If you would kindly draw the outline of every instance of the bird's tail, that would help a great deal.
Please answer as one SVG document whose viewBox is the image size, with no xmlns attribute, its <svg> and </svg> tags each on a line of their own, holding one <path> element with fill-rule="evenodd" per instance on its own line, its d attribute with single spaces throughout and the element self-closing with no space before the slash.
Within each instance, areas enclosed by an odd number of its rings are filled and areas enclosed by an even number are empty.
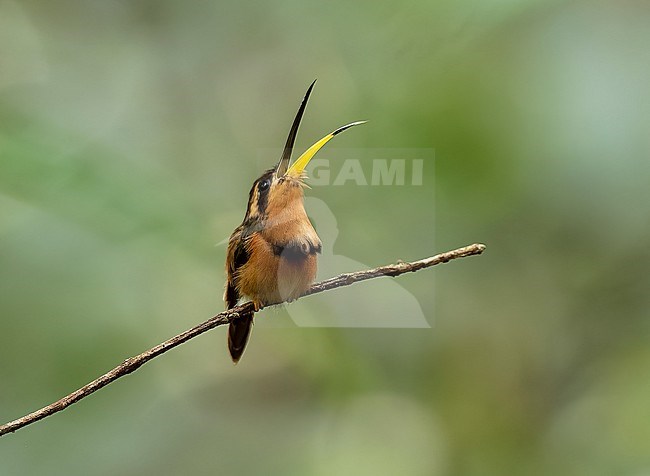
<svg viewBox="0 0 650 476">
<path fill-rule="evenodd" d="M 240 359 L 244 351 L 250 335 L 253 324 L 253 315 L 242 316 L 234 320 L 229 324 L 228 337 L 228 346 L 232 360 L 236 364 Z"/>
</svg>

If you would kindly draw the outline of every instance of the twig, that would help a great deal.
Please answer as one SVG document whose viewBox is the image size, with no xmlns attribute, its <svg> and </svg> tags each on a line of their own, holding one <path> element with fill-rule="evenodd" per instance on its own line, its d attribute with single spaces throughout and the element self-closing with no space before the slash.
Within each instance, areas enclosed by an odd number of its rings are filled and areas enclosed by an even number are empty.
<svg viewBox="0 0 650 476">
<path fill-rule="evenodd" d="M 55 402 L 29 414 L 0 426 L 0 436 L 13 432 L 53 414 L 57 413 L 120 378 L 135 371 L 144 364 L 154 358 L 189 340 L 218 326 L 224 325 L 237 318 L 252 314 L 254 310 L 252 303 L 248 302 L 216 315 L 206 321 L 136 356 L 129 358 L 113 369 L 79 389 Z M 382 276 L 395 276 L 429 267 L 455 259 L 480 254 L 486 249 L 484 244 L 474 244 L 468 246 L 440 254 L 424 259 L 412 262 L 401 262 L 372 269 L 344 274 L 331 278 L 313 285 L 303 296 L 314 294 L 366 280 Z"/>
</svg>

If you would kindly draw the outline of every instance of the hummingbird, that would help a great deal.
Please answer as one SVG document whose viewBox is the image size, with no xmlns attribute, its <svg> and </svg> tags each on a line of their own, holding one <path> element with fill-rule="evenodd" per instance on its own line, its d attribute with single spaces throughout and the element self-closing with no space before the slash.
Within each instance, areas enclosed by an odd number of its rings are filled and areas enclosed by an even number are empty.
<svg viewBox="0 0 650 476">
<path fill-rule="evenodd" d="M 250 298 L 256 311 L 267 305 L 295 300 L 308 290 L 316 277 L 317 267 L 317 255 L 321 252 L 322 244 L 304 208 L 304 190 L 307 177 L 304 169 L 318 151 L 335 136 L 352 127 L 367 122 L 363 121 L 353 122 L 338 128 L 315 143 L 290 165 L 292 152 L 300 123 L 307 103 L 316 81 L 313 81 L 306 91 L 290 129 L 280 160 L 275 167 L 265 171 L 253 184 L 250 190 L 246 213 L 242 222 L 233 232 L 229 239 L 225 266 L 227 278 L 225 287 L 224 298 L 227 309 L 234 307 L 241 299 Z M 228 349 L 235 365 L 242 356 L 250 335 L 253 323 L 253 315 L 240 317 L 229 324 L 228 335 Z"/>
</svg>

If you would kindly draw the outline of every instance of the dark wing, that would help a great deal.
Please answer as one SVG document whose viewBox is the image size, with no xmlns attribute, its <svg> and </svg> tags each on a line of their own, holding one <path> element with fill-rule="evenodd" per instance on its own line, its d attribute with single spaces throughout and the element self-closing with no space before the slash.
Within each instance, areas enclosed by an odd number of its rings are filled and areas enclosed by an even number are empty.
<svg viewBox="0 0 650 476">
<path fill-rule="evenodd" d="M 227 280 L 226 288 L 224 298 L 228 309 L 235 307 L 240 297 L 237 291 L 238 270 L 249 260 L 248 242 L 250 238 L 249 228 L 242 225 L 236 229 L 230 237 L 226 262 Z M 234 363 L 238 362 L 244 351 L 249 338 L 253 322 L 253 315 L 243 316 L 231 322 L 229 326 L 228 337 L 228 346 L 231 357 Z"/>
<path fill-rule="evenodd" d="M 224 296 L 224 300 L 228 309 L 235 306 L 239 298 L 236 288 L 237 282 L 237 271 L 249 260 L 249 253 L 247 247 L 249 237 L 245 233 L 243 225 L 236 228 L 229 240 L 226 263 L 227 281 Z"/>
</svg>

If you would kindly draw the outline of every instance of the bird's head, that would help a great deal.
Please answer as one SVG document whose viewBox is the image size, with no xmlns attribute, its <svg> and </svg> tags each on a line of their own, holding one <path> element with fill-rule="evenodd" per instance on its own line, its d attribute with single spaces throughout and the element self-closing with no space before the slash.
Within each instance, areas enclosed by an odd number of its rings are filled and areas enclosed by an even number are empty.
<svg viewBox="0 0 650 476">
<path fill-rule="evenodd" d="M 310 95 L 316 80 L 309 87 L 301 103 L 292 125 L 281 157 L 275 168 L 265 171 L 254 183 L 250 192 L 246 219 L 261 220 L 269 216 L 286 215 L 294 206 L 302 207 L 304 181 L 306 177 L 305 168 L 318 151 L 330 140 L 338 134 L 349 128 L 367 122 L 363 121 L 354 122 L 341 127 L 332 132 L 318 141 L 310 147 L 296 160 L 290 165 L 291 156 L 300 122 Z"/>
</svg>

